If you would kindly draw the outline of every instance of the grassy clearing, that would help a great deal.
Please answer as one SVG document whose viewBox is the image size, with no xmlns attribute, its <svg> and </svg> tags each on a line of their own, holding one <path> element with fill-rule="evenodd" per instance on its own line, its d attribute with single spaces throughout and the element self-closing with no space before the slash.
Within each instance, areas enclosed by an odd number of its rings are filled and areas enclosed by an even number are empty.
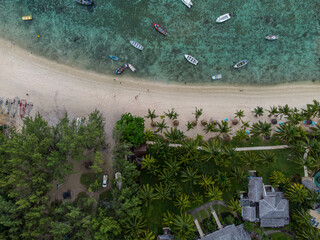
<svg viewBox="0 0 320 240">
<path fill-rule="evenodd" d="M 290 236 L 284 233 L 275 233 L 273 234 L 267 235 L 269 236 L 271 240 L 290 240 L 295 239 Z"/>
</svg>

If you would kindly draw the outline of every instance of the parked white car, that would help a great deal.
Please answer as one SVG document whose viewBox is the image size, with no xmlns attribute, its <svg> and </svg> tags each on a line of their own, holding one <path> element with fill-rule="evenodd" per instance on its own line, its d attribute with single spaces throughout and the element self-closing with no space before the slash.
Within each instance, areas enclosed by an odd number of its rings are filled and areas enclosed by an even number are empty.
<svg viewBox="0 0 320 240">
<path fill-rule="evenodd" d="M 107 186 L 108 179 L 108 175 L 106 174 L 104 175 L 103 176 L 103 180 L 102 187 L 106 188 Z"/>
</svg>

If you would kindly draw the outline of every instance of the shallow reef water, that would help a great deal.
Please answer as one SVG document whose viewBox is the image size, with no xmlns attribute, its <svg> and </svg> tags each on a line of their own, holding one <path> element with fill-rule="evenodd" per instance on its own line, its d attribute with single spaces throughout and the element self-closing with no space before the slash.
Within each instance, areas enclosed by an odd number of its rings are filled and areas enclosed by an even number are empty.
<svg viewBox="0 0 320 240">
<path fill-rule="evenodd" d="M 193 7 L 189 9 L 179 0 L 95 0 L 95 4 L 89 7 L 80 5 L 73 0 L 0 0 L 0 36 L 9 40 L 24 48 L 37 54 L 64 64 L 107 74 L 115 74 L 115 70 L 124 63 L 130 63 L 137 68 L 136 74 L 126 70 L 121 77 L 127 76 L 165 82 L 196 83 L 257 84 L 261 85 L 301 81 L 320 81 L 320 0 L 241 0 L 193 0 Z M 220 24 L 215 23 L 216 18 L 225 13 L 230 13 L 232 19 Z M 185 61 L 184 54 L 192 55 L 200 62 L 196 67 Z M 167 37 L 154 30 L 153 23 L 161 24 L 168 32 Z M 129 40 L 137 41 L 145 47 L 142 52 L 130 46 Z M 233 69 L 234 64 L 244 59 L 248 59 L 248 65 L 240 69 Z M 273 41 L 264 40 L 267 35 L 279 35 L 279 40 Z M 22 21 L 21 16 L 33 14 L 33 21 Z M 211 81 L 211 76 L 221 73 L 223 77 L 219 80 Z M 116 55 L 120 61 L 112 60 L 109 55 Z"/>
</svg>

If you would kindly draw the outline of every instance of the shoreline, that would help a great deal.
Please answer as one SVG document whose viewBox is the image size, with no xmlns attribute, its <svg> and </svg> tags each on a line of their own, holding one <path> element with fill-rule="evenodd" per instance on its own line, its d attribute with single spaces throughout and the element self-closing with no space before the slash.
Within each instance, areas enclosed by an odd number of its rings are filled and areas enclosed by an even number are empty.
<svg viewBox="0 0 320 240">
<path fill-rule="evenodd" d="M 244 110 L 248 120 L 256 120 L 250 112 L 254 107 L 259 106 L 266 108 L 270 106 L 287 104 L 291 106 L 301 107 L 315 99 L 319 101 L 320 84 L 315 83 L 283 84 L 271 86 L 261 86 L 239 85 L 235 86 L 223 85 L 190 85 L 166 83 L 158 83 L 144 79 L 135 80 L 126 76 L 106 75 L 74 68 L 54 62 L 33 54 L 6 40 L 0 39 L 0 53 L 4 57 L 0 59 L 0 81 L 1 85 L 0 96 L 12 98 L 18 96 L 34 103 L 33 115 L 39 111 L 49 122 L 56 123 L 59 118 L 63 117 L 64 112 L 68 111 L 70 117 L 86 116 L 96 108 L 102 112 L 106 119 L 106 129 L 108 140 L 112 142 L 111 135 L 114 124 L 124 112 L 130 112 L 135 115 L 146 116 L 148 108 L 155 109 L 158 116 L 169 109 L 174 108 L 179 113 L 180 129 L 184 131 L 186 122 L 192 120 L 195 107 L 203 108 L 203 119 L 213 118 L 219 120 L 227 117 L 231 118 L 236 110 L 240 109 Z M 189 131 L 188 135 L 194 135 L 202 129 L 200 125 L 193 131 Z M 151 122 L 146 120 L 147 129 Z"/>
</svg>

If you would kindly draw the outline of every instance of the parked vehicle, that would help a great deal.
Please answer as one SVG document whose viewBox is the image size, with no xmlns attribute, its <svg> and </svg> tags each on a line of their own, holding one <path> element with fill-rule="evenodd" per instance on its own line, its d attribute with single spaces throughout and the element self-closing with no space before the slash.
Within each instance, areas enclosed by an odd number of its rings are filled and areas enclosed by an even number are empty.
<svg viewBox="0 0 320 240">
<path fill-rule="evenodd" d="M 103 175 L 103 180 L 102 187 L 105 188 L 107 187 L 108 179 L 108 175 L 106 174 Z"/>
</svg>

